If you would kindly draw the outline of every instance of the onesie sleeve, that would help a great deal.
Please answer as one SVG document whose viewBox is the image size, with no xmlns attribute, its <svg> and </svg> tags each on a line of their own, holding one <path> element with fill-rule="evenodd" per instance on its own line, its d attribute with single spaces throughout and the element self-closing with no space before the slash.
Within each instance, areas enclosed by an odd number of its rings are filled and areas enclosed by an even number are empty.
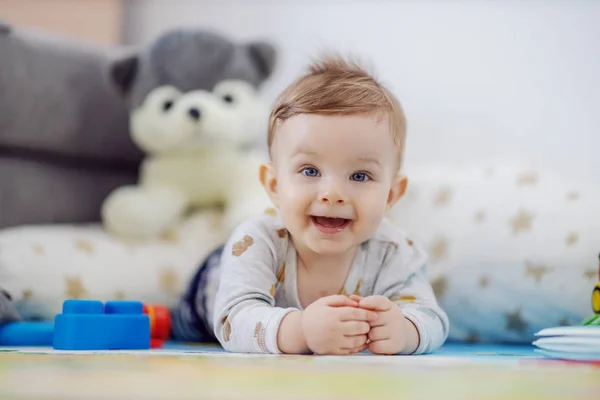
<svg viewBox="0 0 600 400">
<path fill-rule="evenodd" d="M 423 354 L 432 352 L 440 348 L 447 338 L 449 330 L 449 320 L 447 315 L 439 306 L 432 288 L 427 277 L 427 257 L 424 251 L 415 243 L 403 237 L 392 243 L 388 254 L 375 284 L 375 293 L 380 294 L 388 298 L 399 306 L 407 319 L 415 325 L 419 334 L 419 345 L 413 354 Z"/>
<path fill-rule="evenodd" d="M 234 232 L 225 246 L 222 254 L 219 287 L 216 295 L 213 325 L 215 335 L 224 349 L 231 352 L 250 353 L 280 353 L 277 342 L 277 336 L 280 324 L 284 316 L 296 309 L 275 307 L 274 290 L 277 280 L 276 272 L 282 252 L 283 242 L 287 237 L 283 238 L 278 234 L 275 226 L 260 220 L 250 220 L 239 226 Z"/>
</svg>

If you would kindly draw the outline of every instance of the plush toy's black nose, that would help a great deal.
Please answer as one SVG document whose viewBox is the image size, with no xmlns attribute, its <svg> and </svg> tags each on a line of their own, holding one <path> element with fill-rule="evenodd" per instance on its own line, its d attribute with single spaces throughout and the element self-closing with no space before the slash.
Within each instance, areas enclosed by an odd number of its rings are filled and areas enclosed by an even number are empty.
<svg viewBox="0 0 600 400">
<path fill-rule="evenodd" d="M 201 113 L 199 109 L 195 107 L 193 107 L 188 110 L 188 112 L 189 116 L 193 119 L 197 121 L 200 119 L 201 115 Z"/>
</svg>

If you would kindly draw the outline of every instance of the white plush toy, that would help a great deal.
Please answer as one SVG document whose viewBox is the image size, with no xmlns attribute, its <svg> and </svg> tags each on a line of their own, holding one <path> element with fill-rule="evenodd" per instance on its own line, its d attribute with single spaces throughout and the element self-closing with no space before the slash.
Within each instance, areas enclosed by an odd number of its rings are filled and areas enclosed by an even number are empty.
<svg viewBox="0 0 600 400">
<path fill-rule="evenodd" d="M 266 161 L 266 153 L 248 148 L 266 136 L 269 110 L 267 103 L 260 100 L 253 87 L 243 81 L 223 81 L 216 86 L 212 92 L 194 91 L 182 93 L 172 86 L 158 87 L 148 95 L 144 103 L 131 115 L 131 130 L 133 141 L 149 155 L 141 167 L 139 185 L 118 188 L 106 199 L 102 209 L 102 218 L 106 230 L 124 239 L 149 239 L 163 234 L 179 222 L 188 209 L 207 206 L 223 205 L 225 210 L 222 234 L 226 234 L 245 219 L 267 208 L 270 203 L 260 184 L 258 172 L 260 163 Z"/>
</svg>

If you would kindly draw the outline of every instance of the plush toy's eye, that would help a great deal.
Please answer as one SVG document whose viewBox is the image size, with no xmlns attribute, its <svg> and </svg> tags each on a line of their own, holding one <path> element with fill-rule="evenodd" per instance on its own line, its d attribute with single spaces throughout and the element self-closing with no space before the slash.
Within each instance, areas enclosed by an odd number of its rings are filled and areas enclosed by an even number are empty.
<svg viewBox="0 0 600 400">
<path fill-rule="evenodd" d="M 227 94 L 222 97 L 222 98 L 225 102 L 229 103 L 233 103 L 234 101 L 234 99 L 232 95 L 228 94 Z"/>
<path fill-rule="evenodd" d="M 163 111 L 167 111 L 173 106 L 174 102 L 172 100 L 168 100 L 163 103 Z"/>
</svg>

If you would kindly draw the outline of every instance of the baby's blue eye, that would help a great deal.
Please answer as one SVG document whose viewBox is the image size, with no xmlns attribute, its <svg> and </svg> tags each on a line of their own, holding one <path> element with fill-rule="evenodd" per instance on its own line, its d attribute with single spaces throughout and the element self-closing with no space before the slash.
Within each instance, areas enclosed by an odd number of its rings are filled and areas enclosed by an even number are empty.
<svg viewBox="0 0 600 400">
<path fill-rule="evenodd" d="M 362 182 L 369 180 L 369 178 L 367 174 L 362 172 L 360 172 L 352 174 L 351 179 L 352 180 Z"/>
<path fill-rule="evenodd" d="M 303 169 L 302 169 L 301 173 L 306 176 L 310 177 L 314 177 L 318 176 L 319 173 L 317 169 L 316 168 L 308 167 Z"/>
</svg>

